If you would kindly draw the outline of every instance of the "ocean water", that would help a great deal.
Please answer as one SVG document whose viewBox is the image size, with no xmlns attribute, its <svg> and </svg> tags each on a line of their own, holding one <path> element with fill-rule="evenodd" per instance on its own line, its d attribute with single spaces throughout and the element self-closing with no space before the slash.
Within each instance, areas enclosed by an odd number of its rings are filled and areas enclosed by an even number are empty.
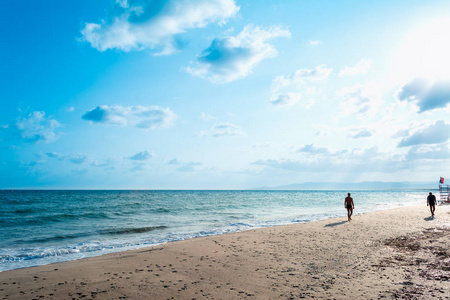
<svg viewBox="0 0 450 300">
<path fill-rule="evenodd" d="M 16 191 L 2 190 L 0 194 L 0 271 L 72 260 L 192 238 L 233 232 L 255 228 L 305 222 L 322 219 L 346 216 L 344 205 L 345 191 L 339 191 Z M 352 192 L 355 204 L 355 214 L 406 206 L 425 204 L 427 191 L 413 190 L 409 191 L 360 191 Z"/>
</svg>

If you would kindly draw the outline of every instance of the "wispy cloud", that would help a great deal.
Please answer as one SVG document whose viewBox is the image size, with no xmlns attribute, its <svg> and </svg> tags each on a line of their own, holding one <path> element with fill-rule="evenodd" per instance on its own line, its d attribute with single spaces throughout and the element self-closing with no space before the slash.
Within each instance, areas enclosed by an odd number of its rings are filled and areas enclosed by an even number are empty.
<svg viewBox="0 0 450 300">
<path fill-rule="evenodd" d="M 88 156 L 87 155 L 79 154 L 71 154 L 73 155 L 69 155 L 66 159 L 71 162 L 77 164 L 81 164 L 85 162 L 88 158 Z"/>
<path fill-rule="evenodd" d="M 0 126 L 0 132 L 4 135 L 6 139 L 20 139 L 24 141 L 32 143 L 41 142 L 51 142 L 56 140 L 59 136 L 59 134 L 55 132 L 57 128 L 61 127 L 60 123 L 54 119 L 45 116 L 45 112 L 41 111 L 36 111 L 29 114 L 27 117 L 19 118 L 5 125 Z"/>
<path fill-rule="evenodd" d="M 184 163 L 183 165 L 176 169 L 177 171 L 182 172 L 192 172 L 196 171 L 196 167 L 203 165 L 200 163 L 194 162 L 190 162 L 188 163 Z"/>
<path fill-rule="evenodd" d="M 269 168 L 282 170 L 292 172 L 356 172 L 360 173 L 362 169 L 366 172 L 385 172 L 389 173 L 398 171 L 407 168 L 410 162 L 398 158 L 391 154 L 380 152 L 377 146 L 363 149 L 356 148 L 349 151 L 339 151 L 335 153 L 331 153 L 328 149 L 324 148 L 307 147 L 304 152 L 314 154 L 306 159 L 299 160 L 291 159 L 276 159 L 258 160 L 251 164 Z"/>
<path fill-rule="evenodd" d="M 266 142 L 265 143 L 261 143 L 252 145 L 251 147 L 254 148 L 269 148 L 273 146 L 272 143 Z"/>
<path fill-rule="evenodd" d="M 82 164 L 88 160 L 88 156 L 84 154 L 80 154 L 74 153 L 66 155 L 60 153 L 54 152 L 49 152 L 45 154 L 47 157 L 55 159 L 62 161 L 67 161 L 76 164 Z"/>
<path fill-rule="evenodd" d="M 301 94 L 299 93 L 283 93 L 285 94 L 281 94 L 273 95 L 270 103 L 276 106 L 288 106 L 292 105 L 296 103 L 300 100 L 301 96 Z"/>
<path fill-rule="evenodd" d="M 245 135 L 242 131 L 240 126 L 233 124 L 227 123 L 223 123 L 221 124 L 215 124 L 210 130 L 201 132 L 199 136 L 208 136 L 217 137 L 232 136 Z"/>
<path fill-rule="evenodd" d="M 398 147 L 404 147 L 417 145 L 428 144 L 437 144 L 445 142 L 450 139 L 450 124 L 449 124 L 442 120 L 439 120 L 432 124 L 418 130 L 409 136 L 402 139 L 398 145 Z"/>
<path fill-rule="evenodd" d="M 450 81 L 437 81 L 432 83 L 424 79 L 420 78 L 416 78 L 402 87 L 397 96 L 400 101 L 406 101 L 414 103 L 419 107 L 419 113 L 440 108 L 446 107 L 450 102 Z"/>
<path fill-rule="evenodd" d="M 381 101 L 379 96 L 374 82 L 370 82 L 364 85 L 358 84 L 350 87 L 346 87 L 336 92 L 336 93 L 341 99 L 340 106 L 341 104 L 342 113 L 345 115 L 349 115 L 353 114 L 360 115 L 371 115 L 378 111 Z"/>
<path fill-rule="evenodd" d="M 365 128 L 360 129 L 354 128 L 355 129 L 350 129 L 348 135 L 347 133 L 347 137 L 354 138 L 354 139 L 370 137 L 372 136 L 372 131 Z"/>
<path fill-rule="evenodd" d="M 297 87 L 301 87 L 308 83 L 321 81 L 325 80 L 329 77 L 332 72 L 332 68 L 328 68 L 323 64 L 318 66 L 313 69 L 299 69 L 294 73 L 290 75 L 282 75 L 275 78 L 272 82 L 272 90 L 278 90 L 293 85 Z"/>
<path fill-rule="evenodd" d="M 186 68 L 187 72 L 195 76 L 207 79 L 212 82 L 221 83 L 230 82 L 239 79 L 244 78 L 250 74 L 252 70 L 258 63 L 267 58 L 272 58 L 277 56 L 277 49 L 266 41 L 279 37 L 290 37 L 290 32 L 286 29 L 279 27 L 271 27 L 267 29 L 263 29 L 257 26 L 248 25 L 236 36 L 229 36 L 213 40 L 210 46 L 206 49 L 197 57 L 195 66 Z"/>
<path fill-rule="evenodd" d="M 128 158 L 131 160 L 140 161 L 142 161 L 147 160 L 153 156 L 149 151 L 142 151 L 144 152 L 140 152 Z"/>
<path fill-rule="evenodd" d="M 104 105 L 91 109 L 82 116 L 82 119 L 98 123 L 120 126 L 132 126 L 145 129 L 151 129 L 159 127 L 168 127 L 174 122 L 176 115 L 168 108 L 163 108 L 156 106 L 131 106 L 127 107 L 117 106 L 110 106 Z"/>
<path fill-rule="evenodd" d="M 439 159 L 437 160 L 446 159 L 450 159 L 450 150 L 448 146 L 446 145 L 428 145 L 424 146 L 422 145 L 420 146 L 413 146 L 408 152 L 406 157 L 408 160 L 429 159 Z"/>
<path fill-rule="evenodd" d="M 354 67 L 350 67 L 346 66 L 339 71 L 338 77 L 342 77 L 346 76 L 353 75 L 367 74 L 372 64 L 372 60 L 370 59 L 361 59 Z"/>
<path fill-rule="evenodd" d="M 177 165 L 181 163 L 175 158 L 171 160 L 167 163 L 170 165 Z"/>
<path fill-rule="evenodd" d="M 306 43 L 310 46 L 317 46 L 323 43 L 321 42 L 323 41 L 317 40 L 310 40 Z"/>
<path fill-rule="evenodd" d="M 183 172 L 193 172 L 197 170 L 197 167 L 202 166 L 202 164 L 198 162 L 181 162 L 176 159 L 173 159 L 167 163 L 170 165 L 174 165 L 179 167 L 176 168 L 176 171 Z"/>
<path fill-rule="evenodd" d="M 203 112 L 201 113 L 199 118 L 204 121 L 210 121 L 216 119 L 214 116 Z"/>
<path fill-rule="evenodd" d="M 322 93 L 321 89 L 318 85 L 326 81 L 330 76 L 333 70 L 323 64 L 311 69 L 299 69 L 291 75 L 281 75 L 276 77 L 272 80 L 271 91 L 271 103 L 275 106 L 289 106 L 298 102 L 302 98 L 302 104 L 305 108 L 309 108 L 316 102 L 316 97 L 320 97 Z"/>
<path fill-rule="evenodd" d="M 135 165 L 128 170 L 131 172 L 138 172 L 143 171 L 145 170 L 145 166 L 142 164 L 137 164 Z"/>
<path fill-rule="evenodd" d="M 92 161 L 90 165 L 94 167 L 105 168 L 110 169 L 114 169 L 114 167 L 113 165 L 118 163 L 119 162 L 115 159 L 111 158 L 107 158 L 106 160 L 98 161 Z"/>
<path fill-rule="evenodd" d="M 394 135 L 393 133 L 392 138 L 401 138 L 408 137 L 409 135 L 410 130 L 408 129 L 400 129 L 402 130 L 398 130 Z"/>
<path fill-rule="evenodd" d="M 312 144 L 308 144 L 298 149 L 296 152 L 300 153 L 317 154 L 328 154 L 330 153 L 328 149 L 328 148 L 321 147 L 317 147 Z"/>
<path fill-rule="evenodd" d="M 161 1 L 139 0 L 119 0 L 116 4 L 110 17 L 98 23 L 87 23 L 81 32 L 83 36 L 82 40 L 89 42 L 91 46 L 100 51 L 104 51 L 108 49 L 117 49 L 125 51 L 148 49 L 155 49 L 156 54 L 163 55 L 172 54 L 178 50 L 181 42 L 178 35 L 194 28 L 201 28 L 213 22 L 223 23 L 228 19 L 236 15 L 239 9 L 233 0 L 192 0 L 188 1 L 178 0 Z"/>
<path fill-rule="evenodd" d="M 348 151 L 347 150 L 333 151 L 325 147 L 318 147 L 313 144 L 307 144 L 297 150 L 296 153 L 304 153 L 309 155 L 318 156 L 328 156 L 330 157 L 342 155 L 348 153 Z"/>
</svg>

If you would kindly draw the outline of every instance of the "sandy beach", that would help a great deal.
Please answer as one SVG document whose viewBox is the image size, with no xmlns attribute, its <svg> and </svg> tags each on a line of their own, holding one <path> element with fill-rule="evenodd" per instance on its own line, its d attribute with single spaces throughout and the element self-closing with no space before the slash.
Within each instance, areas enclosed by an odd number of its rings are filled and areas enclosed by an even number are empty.
<svg viewBox="0 0 450 300">
<path fill-rule="evenodd" d="M 111 254 L 68 262 L 2 272 L 0 274 L 0 299 L 226 299 L 297 299 L 301 298 L 338 299 L 371 299 L 388 298 L 427 299 L 433 297 L 437 299 L 450 299 L 450 206 L 437 206 L 435 218 L 431 218 L 428 208 L 424 205 L 419 207 L 408 207 L 357 215 L 348 223 L 345 217 L 291 225 L 265 228 L 169 243 L 153 247 Z"/>
</svg>

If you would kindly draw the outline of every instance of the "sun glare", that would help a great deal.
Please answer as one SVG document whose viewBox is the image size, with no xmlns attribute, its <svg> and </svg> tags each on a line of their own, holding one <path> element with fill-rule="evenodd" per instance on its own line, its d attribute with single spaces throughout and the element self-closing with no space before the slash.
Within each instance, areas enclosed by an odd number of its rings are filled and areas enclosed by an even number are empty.
<svg viewBox="0 0 450 300">
<path fill-rule="evenodd" d="M 409 32 L 401 42 L 395 54 L 391 72 L 391 81 L 396 84 L 401 84 L 414 78 L 418 77 L 422 77 L 432 81 L 442 79 L 450 79 L 450 18 L 445 18 L 436 20 L 420 25 Z"/>
</svg>

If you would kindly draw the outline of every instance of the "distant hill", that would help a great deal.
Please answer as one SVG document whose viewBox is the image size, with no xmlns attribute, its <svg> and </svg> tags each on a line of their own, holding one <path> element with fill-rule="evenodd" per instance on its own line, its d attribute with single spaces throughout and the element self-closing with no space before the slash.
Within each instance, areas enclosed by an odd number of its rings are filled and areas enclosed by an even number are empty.
<svg viewBox="0 0 450 300">
<path fill-rule="evenodd" d="M 306 182 L 302 183 L 271 187 L 266 187 L 268 186 L 258 188 L 255 190 L 388 190 L 399 189 L 397 190 L 406 189 L 420 189 L 433 190 L 438 189 L 438 182 L 392 182 L 370 181 L 364 181 L 366 182 L 351 183 L 329 182 Z"/>
</svg>

